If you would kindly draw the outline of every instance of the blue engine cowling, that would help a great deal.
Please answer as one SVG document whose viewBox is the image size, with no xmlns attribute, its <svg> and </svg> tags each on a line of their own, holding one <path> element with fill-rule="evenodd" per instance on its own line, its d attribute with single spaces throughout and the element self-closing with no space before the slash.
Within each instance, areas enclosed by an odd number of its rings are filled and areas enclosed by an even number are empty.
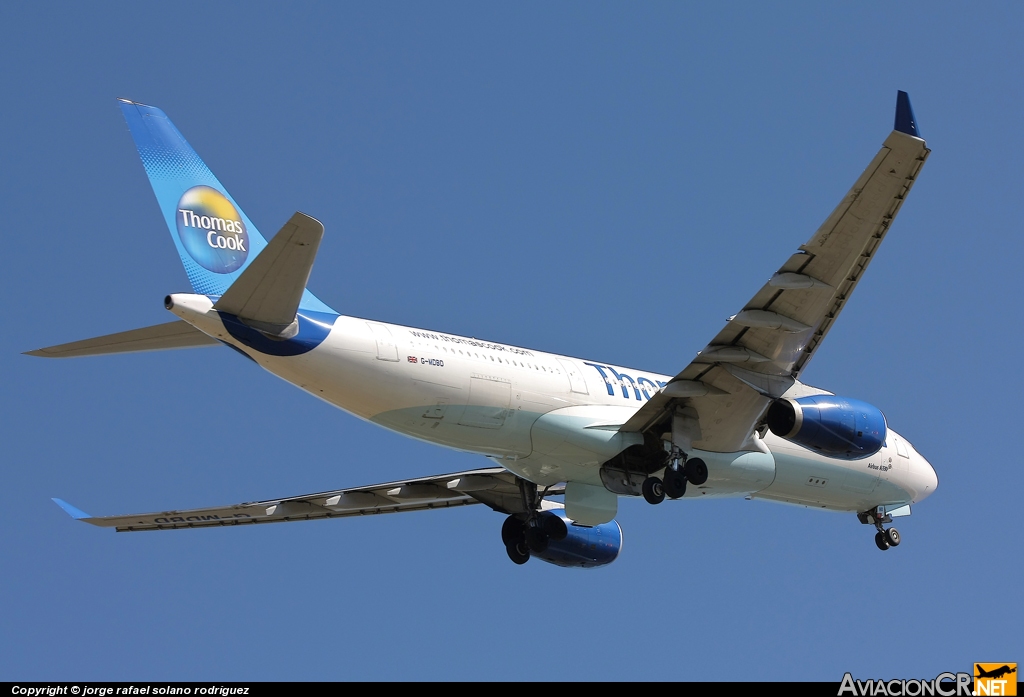
<svg viewBox="0 0 1024 697">
<path fill-rule="evenodd" d="M 831 395 L 816 395 L 807 397 L 778 399 L 769 408 L 767 415 L 768 428 L 776 435 L 831 457 L 846 459 L 856 459 L 866 457 L 877 452 L 884 444 L 887 432 L 886 421 L 881 411 L 872 405 L 858 400 Z"/>
<path fill-rule="evenodd" d="M 563 540 L 551 539 L 546 550 L 542 553 L 532 553 L 531 556 L 562 567 L 573 567 L 588 568 L 606 565 L 615 560 L 622 549 L 622 531 L 617 522 L 613 521 L 591 527 L 580 526 L 573 523 L 560 511 L 551 511 L 565 522 L 567 534 Z"/>
</svg>

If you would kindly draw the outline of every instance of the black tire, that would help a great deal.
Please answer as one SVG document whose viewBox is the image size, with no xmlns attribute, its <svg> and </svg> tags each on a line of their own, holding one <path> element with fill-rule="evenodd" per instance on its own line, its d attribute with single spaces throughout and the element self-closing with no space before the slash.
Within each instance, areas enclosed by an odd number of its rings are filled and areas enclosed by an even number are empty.
<svg viewBox="0 0 1024 697">
<path fill-rule="evenodd" d="M 696 458 L 691 458 L 686 462 L 684 470 L 689 483 L 698 486 L 702 485 L 708 480 L 708 468 L 706 464 L 702 459 Z"/>
<path fill-rule="evenodd" d="M 553 513 L 548 512 L 542 515 L 542 528 L 550 540 L 559 541 L 564 540 L 568 534 L 567 526 L 561 517 Z"/>
<path fill-rule="evenodd" d="M 665 497 L 665 490 L 661 479 L 657 477 L 648 477 L 643 483 L 642 488 L 643 496 L 648 503 L 654 505 L 661 503 Z"/>
<path fill-rule="evenodd" d="M 899 532 L 894 528 L 888 528 L 885 532 L 886 541 L 890 547 L 895 547 L 899 545 L 901 540 Z"/>
<path fill-rule="evenodd" d="M 511 561 L 518 565 L 525 564 L 530 558 L 529 550 L 525 548 L 525 543 L 518 543 L 506 545 L 507 554 Z"/>
<path fill-rule="evenodd" d="M 664 483 L 664 489 L 665 493 L 669 498 L 674 499 L 681 498 L 685 494 L 687 482 L 686 476 L 682 468 L 678 469 L 667 468 L 665 472 Z"/>
<path fill-rule="evenodd" d="M 525 531 L 525 542 L 531 553 L 540 554 L 546 551 L 549 544 L 549 539 L 542 527 L 528 526 Z"/>
<path fill-rule="evenodd" d="M 889 545 L 886 534 L 880 531 L 875 534 L 875 541 L 876 545 L 880 550 L 885 551 L 889 549 Z"/>
<path fill-rule="evenodd" d="M 502 525 L 501 534 L 502 543 L 507 546 L 511 544 L 519 543 L 525 541 L 524 530 L 524 523 L 514 516 L 508 516 Z"/>
</svg>

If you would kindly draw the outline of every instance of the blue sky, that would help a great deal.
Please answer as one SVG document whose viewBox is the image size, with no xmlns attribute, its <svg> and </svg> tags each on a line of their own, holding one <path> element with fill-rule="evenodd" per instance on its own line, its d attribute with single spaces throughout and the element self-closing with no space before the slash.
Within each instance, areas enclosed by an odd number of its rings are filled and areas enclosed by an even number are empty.
<svg viewBox="0 0 1024 697">
<path fill-rule="evenodd" d="M 4 222 L 0 492 L 0 679 L 811 679 L 927 677 L 982 661 L 1020 661 L 1021 489 L 1021 290 L 1022 14 L 1020 4 L 904 3 L 697 6 L 683 3 L 227 4 L 1 4 L 0 205 Z M 501 517 L 483 508 L 241 529 L 122 535 L 74 523 L 48 499 L 58 495 L 97 515 L 231 503 L 477 467 L 482 459 L 409 440 L 338 412 L 221 348 L 53 362 L 21 356 L 24 350 L 165 321 L 162 297 L 189 288 L 114 97 L 132 98 L 164 109 L 260 229 L 269 236 L 297 209 L 315 215 L 328 229 L 310 283 L 315 293 L 341 312 L 671 373 L 682 368 L 833 209 L 891 131 L 896 89 L 908 90 L 932 155 L 865 279 L 804 376 L 807 382 L 876 404 L 936 467 L 941 488 L 901 523 L 902 547 L 882 555 L 855 517 L 745 500 L 649 506 L 633 499 L 619 506 L 626 547 L 616 564 L 588 572 L 509 562 L 498 540 Z"/>
</svg>

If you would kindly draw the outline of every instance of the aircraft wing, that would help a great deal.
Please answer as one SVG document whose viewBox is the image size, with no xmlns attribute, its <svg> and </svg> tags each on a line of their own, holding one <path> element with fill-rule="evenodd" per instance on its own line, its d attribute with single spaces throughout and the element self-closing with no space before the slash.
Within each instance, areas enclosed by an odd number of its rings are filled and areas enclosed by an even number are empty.
<svg viewBox="0 0 1024 697">
<path fill-rule="evenodd" d="M 906 92 L 899 92 L 897 102 L 895 129 L 841 202 L 805 245 L 800 247 L 694 359 L 622 427 L 622 431 L 641 432 L 656 427 L 665 431 L 674 413 L 683 417 L 695 448 L 721 453 L 757 448 L 750 437 L 772 400 L 792 386 L 835 322 L 883 240 L 930 152 L 920 136 Z"/>
<path fill-rule="evenodd" d="M 525 512 L 515 476 L 503 467 L 494 467 L 291 497 L 208 508 L 102 517 L 92 517 L 60 499 L 53 500 L 75 519 L 101 527 L 114 527 L 118 532 L 226 526 L 261 523 L 287 522 L 445 508 L 482 503 L 499 512 L 508 513 Z M 544 493 L 549 496 L 564 493 L 564 487 L 551 488 Z"/>
</svg>

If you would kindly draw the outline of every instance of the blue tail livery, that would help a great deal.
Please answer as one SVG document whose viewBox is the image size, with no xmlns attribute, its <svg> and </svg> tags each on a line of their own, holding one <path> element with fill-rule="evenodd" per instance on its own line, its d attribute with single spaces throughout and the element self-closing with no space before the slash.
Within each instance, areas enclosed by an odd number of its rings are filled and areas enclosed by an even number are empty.
<svg viewBox="0 0 1024 697">
<path fill-rule="evenodd" d="M 163 215 L 195 293 L 214 296 L 222 295 L 267 245 L 267 241 L 162 110 L 121 98 L 119 103 Z M 299 304 L 302 309 L 323 312 L 333 311 L 306 289 Z"/>
</svg>

